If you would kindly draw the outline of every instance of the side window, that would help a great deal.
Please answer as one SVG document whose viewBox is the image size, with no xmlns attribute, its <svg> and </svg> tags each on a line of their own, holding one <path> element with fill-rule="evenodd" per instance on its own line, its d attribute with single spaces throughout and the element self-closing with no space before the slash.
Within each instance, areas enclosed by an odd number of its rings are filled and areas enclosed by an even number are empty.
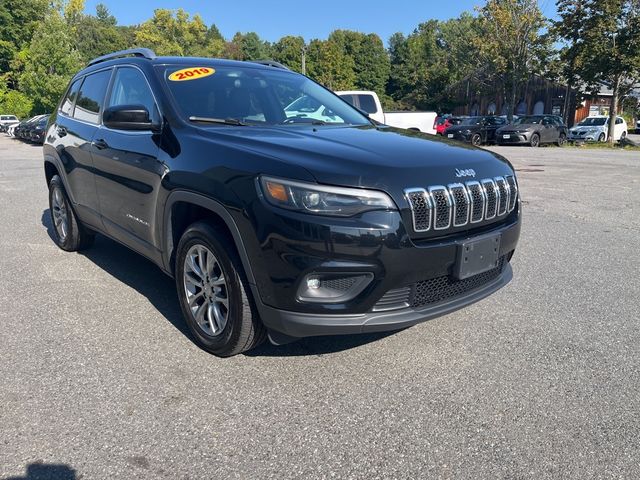
<svg viewBox="0 0 640 480">
<path fill-rule="evenodd" d="M 155 123 L 159 122 L 159 113 L 152 93 L 144 75 L 138 69 L 131 67 L 121 67 L 116 70 L 115 76 L 108 103 L 106 108 L 122 105 L 142 105 L 148 110 L 151 121 Z"/>
<path fill-rule="evenodd" d="M 623 123 L 623 119 L 619 117 L 617 117 L 616 120 L 616 124 L 621 124 Z"/>
<path fill-rule="evenodd" d="M 65 115 L 72 116 L 74 103 L 77 97 L 80 86 L 82 80 L 78 79 L 72 84 L 60 107 L 60 112 Z"/>
<path fill-rule="evenodd" d="M 377 110 L 374 98 L 372 95 L 358 95 L 359 104 L 361 109 L 366 112 L 370 114 L 376 113 Z"/>
<path fill-rule="evenodd" d="M 85 121 L 96 124 L 99 123 L 100 114 L 103 108 L 104 98 L 112 70 L 105 70 L 85 77 L 77 97 L 73 117 Z"/>
<path fill-rule="evenodd" d="M 355 100 L 355 96 L 350 94 L 343 94 L 345 95 L 340 95 L 341 98 L 346 101 L 353 106 L 355 106 L 356 105 Z"/>
</svg>

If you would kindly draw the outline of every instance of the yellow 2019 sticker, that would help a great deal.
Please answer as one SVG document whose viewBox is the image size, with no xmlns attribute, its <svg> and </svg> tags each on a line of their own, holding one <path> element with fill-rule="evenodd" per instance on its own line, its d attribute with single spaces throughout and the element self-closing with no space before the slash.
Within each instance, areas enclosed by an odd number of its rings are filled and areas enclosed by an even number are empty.
<svg viewBox="0 0 640 480">
<path fill-rule="evenodd" d="M 191 67 L 179 70 L 169 75 L 168 79 L 171 81 L 182 81 L 193 80 L 206 77 L 211 75 L 215 73 L 215 69 L 208 67 Z"/>
</svg>

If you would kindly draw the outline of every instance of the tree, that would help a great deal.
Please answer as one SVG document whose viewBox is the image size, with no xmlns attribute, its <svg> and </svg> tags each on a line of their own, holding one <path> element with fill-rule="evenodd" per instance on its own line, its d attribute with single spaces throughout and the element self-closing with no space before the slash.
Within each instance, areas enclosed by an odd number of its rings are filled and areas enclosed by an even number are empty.
<svg viewBox="0 0 640 480">
<path fill-rule="evenodd" d="M 376 91 L 380 95 L 384 94 L 390 71 L 390 62 L 389 57 L 379 36 L 375 34 L 368 34 L 347 30 L 334 30 L 327 39 L 342 48 L 344 54 L 351 58 L 354 65 L 355 87 L 359 89 Z"/>
<path fill-rule="evenodd" d="M 284 36 L 277 42 L 273 44 L 273 59 L 285 65 L 291 69 L 298 72 L 302 72 L 302 51 L 305 47 L 305 43 L 303 38 L 299 36 Z"/>
<path fill-rule="evenodd" d="M 196 14 L 191 18 L 182 8 L 175 11 L 164 9 L 156 9 L 152 18 L 141 25 L 134 36 L 137 45 L 153 49 L 157 55 L 191 55 L 195 56 L 206 55 L 207 47 L 206 37 L 208 30 L 201 17 Z"/>
<path fill-rule="evenodd" d="M 13 90 L 9 90 L 4 92 L 0 92 L 0 112 L 8 113 L 16 115 L 19 118 L 24 118 L 28 116 L 33 108 L 33 103 L 29 97 L 19 91 Z"/>
<path fill-rule="evenodd" d="M 117 21 L 109 12 L 106 6 L 99 4 L 96 7 L 96 16 L 82 15 L 76 22 L 75 32 L 76 32 L 77 43 L 81 57 L 85 62 L 97 57 L 113 51 L 129 48 L 129 44 L 122 30 L 117 29 Z"/>
<path fill-rule="evenodd" d="M 612 89 L 608 137 L 610 144 L 614 142 L 615 119 L 618 114 L 620 101 L 635 87 L 640 85 L 640 51 L 637 47 L 640 43 L 640 0 L 562 0 L 558 3 L 560 19 L 555 25 L 555 30 L 565 43 L 565 58 L 571 62 L 572 72 L 585 84 L 590 91 L 597 92 L 603 83 Z"/>
<path fill-rule="evenodd" d="M 44 20 L 37 29 L 30 44 L 28 58 L 24 71 L 19 79 L 19 89 L 33 101 L 33 113 L 45 113 L 53 111 L 61 97 L 70 79 L 81 67 L 80 57 L 75 47 L 75 42 L 67 24 L 61 14 L 56 9 L 50 9 Z"/>
<path fill-rule="evenodd" d="M 346 90 L 354 88 L 356 77 L 354 71 L 354 63 L 353 58 L 344 53 L 343 49 L 336 43 L 330 40 L 324 41 L 315 39 L 311 41 L 307 49 L 308 71 L 310 77 L 332 90 Z"/>
<path fill-rule="evenodd" d="M 509 123 L 512 119 L 516 101 L 516 96 L 530 76 L 540 72 L 540 60 L 548 54 L 549 39 L 540 33 L 547 23 L 536 0 L 488 0 L 485 6 L 479 9 L 481 36 L 476 39 L 475 46 L 478 50 L 482 61 L 502 86 L 506 102 Z"/>
</svg>

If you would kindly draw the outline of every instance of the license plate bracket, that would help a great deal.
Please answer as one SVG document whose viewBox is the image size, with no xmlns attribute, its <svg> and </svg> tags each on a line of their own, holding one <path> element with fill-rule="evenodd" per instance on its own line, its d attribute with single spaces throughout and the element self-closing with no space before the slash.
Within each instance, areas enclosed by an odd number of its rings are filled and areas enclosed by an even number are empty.
<svg viewBox="0 0 640 480">
<path fill-rule="evenodd" d="M 498 266 L 501 238 L 501 234 L 492 234 L 480 237 L 477 237 L 459 244 L 458 253 L 458 257 L 455 270 L 455 275 L 458 279 L 462 280 L 478 274 L 483 273 Z"/>
<path fill-rule="evenodd" d="M 454 134 L 447 134 L 447 137 L 450 138 L 454 138 Z"/>
<path fill-rule="evenodd" d="M 503 139 L 510 139 L 511 137 L 511 135 L 509 134 L 503 134 Z"/>
</svg>

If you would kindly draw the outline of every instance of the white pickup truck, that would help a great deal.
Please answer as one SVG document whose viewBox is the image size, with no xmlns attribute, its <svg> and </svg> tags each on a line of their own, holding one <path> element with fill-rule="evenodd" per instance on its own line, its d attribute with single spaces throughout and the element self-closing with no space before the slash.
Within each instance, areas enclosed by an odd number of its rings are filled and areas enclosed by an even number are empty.
<svg viewBox="0 0 640 480">
<path fill-rule="evenodd" d="M 434 122 L 437 116 L 436 112 L 407 111 L 389 112 L 384 112 L 381 105 L 378 95 L 372 91 L 337 91 L 336 94 L 354 106 L 367 113 L 369 117 L 383 124 L 399 128 L 419 131 L 431 134 L 435 134 Z"/>
</svg>

